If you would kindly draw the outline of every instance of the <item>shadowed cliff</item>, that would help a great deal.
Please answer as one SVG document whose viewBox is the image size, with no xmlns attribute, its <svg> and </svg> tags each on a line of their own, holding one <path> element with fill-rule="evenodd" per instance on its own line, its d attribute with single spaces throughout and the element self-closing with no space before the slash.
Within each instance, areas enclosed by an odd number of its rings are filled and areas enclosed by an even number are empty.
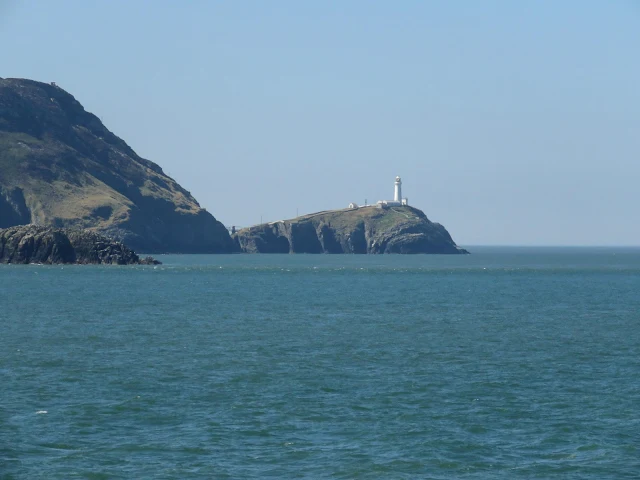
<svg viewBox="0 0 640 480">
<path fill-rule="evenodd" d="M 27 264 L 31 263 L 54 264 L 115 264 L 119 265 L 142 264 L 158 264 L 161 263 L 149 257 L 142 259 L 130 249 L 121 243 L 92 232 L 73 229 L 64 229 L 31 225 L 0 229 L 0 263 Z"/>
<path fill-rule="evenodd" d="M 421 210 L 407 206 L 382 209 L 370 207 L 321 212 L 292 219 L 260 225 L 240 230 L 233 236 L 237 251 L 249 253 L 355 253 L 366 254 L 390 253 L 413 254 L 418 253 L 451 254 L 469 253 L 457 246 L 445 228 L 441 225 L 430 221 Z"/>
<path fill-rule="evenodd" d="M 140 157 L 122 140 L 109 131 L 96 116 L 85 111 L 72 95 L 53 85 L 22 79 L 0 79 L 0 228 L 31 223 L 60 227 L 88 228 L 124 242 L 134 249 L 149 252 L 212 253 L 232 252 L 233 244 L 226 228 L 198 204 L 191 194 L 166 175 L 158 165 Z"/>
</svg>

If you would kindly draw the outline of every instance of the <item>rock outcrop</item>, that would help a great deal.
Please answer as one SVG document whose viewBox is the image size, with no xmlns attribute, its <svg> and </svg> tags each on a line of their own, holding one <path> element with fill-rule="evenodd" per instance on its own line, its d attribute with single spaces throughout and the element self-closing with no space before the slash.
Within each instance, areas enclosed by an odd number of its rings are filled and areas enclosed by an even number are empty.
<svg viewBox="0 0 640 480">
<path fill-rule="evenodd" d="M 89 229 L 117 239 L 135 249 L 147 252 L 224 253 L 232 251 L 233 243 L 225 227 L 198 204 L 191 194 L 166 175 L 158 165 L 137 155 L 124 141 L 109 131 L 95 115 L 87 112 L 74 97 L 57 86 L 24 79 L 0 79 L 0 228 L 31 223 L 50 226 Z"/>
<path fill-rule="evenodd" d="M 461 254 L 469 252 L 457 246 L 445 228 L 440 224 L 431 222 L 422 211 L 409 206 L 384 208 L 368 207 L 322 212 L 293 219 L 264 224 L 240 230 L 233 235 L 237 251 L 249 253 L 351 253 L 368 254 L 390 253 L 411 254 L 422 253 L 445 254 Z"/>
<path fill-rule="evenodd" d="M 159 264 L 159 262 L 150 257 L 142 259 L 126 246 L 119 242 L 111 240 L 94 232 L 72 229 L 67 229 L 30 225 L 0 229 L 0 263 L 27 264 L 31 263 L 52 264 L 115 264 L 119 265 L 142 264 Z"/>
</svg>

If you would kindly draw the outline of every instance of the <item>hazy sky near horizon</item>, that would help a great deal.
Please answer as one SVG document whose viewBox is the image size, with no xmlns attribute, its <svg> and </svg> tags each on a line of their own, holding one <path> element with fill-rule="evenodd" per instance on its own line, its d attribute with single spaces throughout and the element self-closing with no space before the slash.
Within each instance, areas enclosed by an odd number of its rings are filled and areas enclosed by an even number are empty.
<svg viewBox="0 0 640 480">
<path fill-rule="evenodd" d="M 21 77 L 60 84 L 142 156 L 159 164 L 224 224 L 245 226 L 316 211 L 393 197 L 393 177 L 402 175 L 404 195 L 434 221 L 444 224 L 458 244 L 575 245 L 640 245 L 640 0 L 443 1 L 246 1 L 170 1 L 0 0 L 0 77 Z"/>
</svg>

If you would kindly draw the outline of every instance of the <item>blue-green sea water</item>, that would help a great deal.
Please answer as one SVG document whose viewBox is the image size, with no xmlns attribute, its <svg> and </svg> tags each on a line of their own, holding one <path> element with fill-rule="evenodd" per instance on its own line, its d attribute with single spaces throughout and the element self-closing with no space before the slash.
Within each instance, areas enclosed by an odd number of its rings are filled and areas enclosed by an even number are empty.
<svg viewBox="0 0 640 480">
<path fill-rule="evenodd" d="M 470 256 L 397 256 L 299 255 L 161 256 L 162 266 L 0 266 L 0 479 L 53 479 L 226 479 L 302 478 L 307 479 L 535 479 L 605 479 L 640 478 L 640 249 L 607 248 L 603 249 L 471 248 Z"/>
</svg>

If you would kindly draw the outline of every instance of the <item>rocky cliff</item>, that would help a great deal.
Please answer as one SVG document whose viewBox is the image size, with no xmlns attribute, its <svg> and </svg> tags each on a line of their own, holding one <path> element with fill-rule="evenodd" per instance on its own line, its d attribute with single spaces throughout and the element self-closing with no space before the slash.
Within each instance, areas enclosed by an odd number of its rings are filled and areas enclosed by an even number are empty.
<svg viewBox="0 0 640 480">
<path fill-rule="evenodd" d="M 56 86 L 24 79 L 0 79 L 0 228 L 31 223 L 60 227 L 88 228 L 124 242 L 135 249 L 147 252 L 214 253 L 232 251 L 233 243 L 225 227 L 199 205 L 191 194 L 166 175 L 158 165 L 140 157 L 122 140 L 109 131 L 95 115 L 87 112 L 73 96 Z"/>
<path fill-rule="evenodd" d="M 121 243 L 105 237 L 94 232 L 72 229 L 67 229 L 30 225 L 0 229 L 0 263 L 27 264 L 31 263 L 54 264 L 116 264 L 120 265 L 139 264 L 156 264 L 161 263 L 149 257 L 142 259 L 130 249 Z"/>
<path fill-rule="evenodd" d="M 441 225 L 430 221 L 423 212 L 415 208 L 407 206 L 382 209 L 370 206 L 361 208 L 322 212 L 293 219 L 260 225 L 240 230 L 233 236 L 237 251 L 252 253 L 398 253 L 406 254 L 425 253 L 452 254 L 469 253 L 457 246 L 445 228 Z"/>
</svg>

